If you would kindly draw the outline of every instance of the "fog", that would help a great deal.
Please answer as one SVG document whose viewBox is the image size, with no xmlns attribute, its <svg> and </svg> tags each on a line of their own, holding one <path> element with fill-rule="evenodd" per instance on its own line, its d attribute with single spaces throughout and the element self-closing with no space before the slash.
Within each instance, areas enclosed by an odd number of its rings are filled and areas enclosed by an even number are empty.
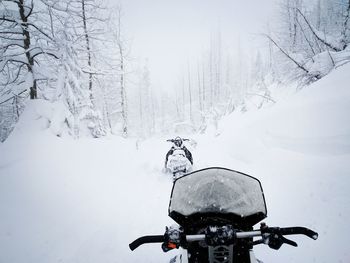
<svg viewBox="0 0 350 263">
<path fill-rule="evenodd" d="M 243 1 L 231 0 L 179 0 L 175 1 L 165 0 L 122 0 L 124 30 L 132 44 L 132 58 L 147 59 L 151 75 L 152 86 L 166 90 L 174 86 L 182 71 L 186 70 L 187 64 L 197 60 L 203 52 L 210 44 L 211 37 L 221 35 L 223 47 L 234 51 L 238 46 L 244 51 L 248 53 L 263 47 L 262 38 L 258 35 L 266 29 L 270 19 L 275 16 L 276 8 L 276 1 L 270 0 L 247 0 Z"/>
</svg>

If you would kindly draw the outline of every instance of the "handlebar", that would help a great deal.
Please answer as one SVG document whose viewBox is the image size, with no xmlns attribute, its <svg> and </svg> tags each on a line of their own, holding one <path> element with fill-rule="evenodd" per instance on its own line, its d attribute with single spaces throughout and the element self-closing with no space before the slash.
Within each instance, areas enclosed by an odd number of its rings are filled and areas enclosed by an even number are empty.
<svg viewBox="0 0 350 263">
<path fill-rule="evenodd" d="M 141 245 L 145 244 L 146 243 L 160 243 L 164 242 L 164 235 L 153 235 L 151 236 L 144 236 L 139 238 L 135 240 L 131 243 L 130 242 L 129 247 L 132 251 L 134 250 Z"/>
<path fill-rule="evenodd" d="M 249 231 L 245 232 L 236 232 L 236 238 L 239 239 L 250 238 L 254 237 L 261 236 L 265 233 L 272 234 L 278 233 L 282 235 L 293 235 L 300 234 L 305 235 L 312 239 L 317 240 L 319 234 L 315 232 L 310 229 L 303 227 L 295 227 L 279 228 L 275 227 L 277 228 L 268 228 L 268 229 L 264 231 L 258 230 Z M 205 240 L 206 236 L 205 234 L 200 234 L 202 235 L 186 235 L 186 241 L 188 242 L 201 241 Z"/>
<path fill-rule="evenodd" d="M 235 232 L 235 238 L 240 239 L 251 238 L 260 236 L 264 237 L 264 235 L 270 236 L 272 234 L 276 234 L 280 236 L 287 235 L 293 235 L 300 234 L 305 235 L 315 240 L 318 238 L 318 234 L 310 229 L 303 227 L 288 227 L 284 228 L 274 227 L 266 227 L 259 230 L 248 231 L 246 232 Z M 165 235 L 157 235 L 153 236 L 144 236 L 137 239 L 128 245 L 132 251 L 141 245 L 147 243 L 161 243 L 165 241 Z M 205 241 L 207 237 L 205 234 L 199 234 L 197 235 L 186 235 L 184 239 L 188 242 Z M 284 242 L 287 243 L 296 246 L 296 243 Z M 285 242 L 290 240 L 284 239 Z"/>
<path fill-rule="evenodd" d="M 315 232 L 310 229 L 303 227 L 288 227 L 284 228 L 267 228 L 267 230 L 262 232 L 274 234 L 273 233 L 277 232 L 280 233 L 282 235 L 291 235 L 300 234 L 305 235 L 312 239 L 317 240 L 318 236 L 318 233 Z"/>
<path fill-rule="evenodd" d="M 262 234 L 260 230 L 253 230 L 255 231 L 243 232 L 237 232 L 236 234 L 236 238 L 238 239 L 249 238 L 259 236 L 263 235 Z M 189 242 L 201 241 L 205 240 L 206 236 L 205 234 L 201 234 L 197 235 L 186 235 L 186 241 Z"/>
<path fill-rule="evenodd" d="M 168 139 L 165 141 L 174 143 L 175 141 L 175 139 Z M 181 137 L 182 141 L 190 141 L 190 139 L 182 138 Z"/>
</svg>

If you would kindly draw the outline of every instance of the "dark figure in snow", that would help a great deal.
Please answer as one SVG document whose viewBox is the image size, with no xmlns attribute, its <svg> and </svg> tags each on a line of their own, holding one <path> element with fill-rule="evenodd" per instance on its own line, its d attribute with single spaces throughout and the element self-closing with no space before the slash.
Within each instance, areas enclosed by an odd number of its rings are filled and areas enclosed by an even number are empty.
<svg viewBox="0 0 350 263">
<path fill-rule="evenodd" d="M 193 165 L 193 160 L 191 152 L 183 145 L 183 139 L 179 138 L 181 137 L 177 137 L 173 140 L 167 140 L 173 142 L 174 144 L 168 152 L 166 156 L 165 164 L 165 168 L 166 166 L 168 161 L 168 157 L 173 154 L 174 150 L 178 149 L 182 149 L 185 153 L 187 159 L 190 161 L 191 165 Z"/>
</svg>

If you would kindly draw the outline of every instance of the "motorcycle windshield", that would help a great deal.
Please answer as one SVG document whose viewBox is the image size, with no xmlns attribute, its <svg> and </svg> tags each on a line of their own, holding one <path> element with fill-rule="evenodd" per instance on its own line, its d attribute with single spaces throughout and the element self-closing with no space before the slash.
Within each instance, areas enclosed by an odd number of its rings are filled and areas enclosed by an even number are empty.
<svg viewBox="0 0 350 263">
<path fill-rule="evenodd" d="M 177 179 L 174 184 L 169 209 L 169 213 L 175 212 L 186 217 L 198 213 L 213 213 L 224 214 L 231 213 L 241 217 L 245 217 L 260 213 L 266 216 L 266 207 L 262 188 L 260 182 L 255 178 L 235 171 L 222 168 L 210 168 L 197 171 Z"/>
</svg>

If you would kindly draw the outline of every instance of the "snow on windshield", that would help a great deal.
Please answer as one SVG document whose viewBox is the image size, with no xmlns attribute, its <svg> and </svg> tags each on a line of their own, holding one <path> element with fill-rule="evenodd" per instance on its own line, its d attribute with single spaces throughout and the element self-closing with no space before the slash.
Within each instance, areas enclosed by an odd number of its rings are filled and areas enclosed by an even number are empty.
<svg viewBox="0 0 350 263">
<path fill-rule="evenodd" d="M 253 178 L 237 172 L 229 170 L 213 168 L 204 170 L 190 174 L 179 179 L 175 182 L 170 207 L 170 212 L 175 211 L 185 216 L 197 213 L 215 212 L 224 213 L 233 213 L 245 217 L 260 212 L 266 213 L 266 208 L 262 191 L 259 181 Z"/>
</svg>

